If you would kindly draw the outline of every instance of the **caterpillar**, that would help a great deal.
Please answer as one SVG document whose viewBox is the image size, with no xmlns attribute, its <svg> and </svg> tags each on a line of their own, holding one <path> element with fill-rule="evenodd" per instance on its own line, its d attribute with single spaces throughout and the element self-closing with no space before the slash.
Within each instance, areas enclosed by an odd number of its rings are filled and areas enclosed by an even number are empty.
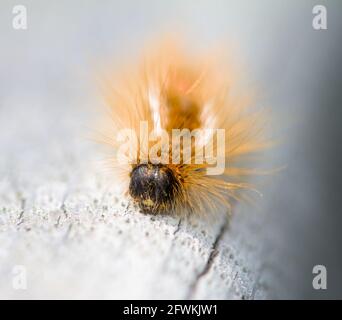
<svg viewBox="0 0 342 320">
<path fill-rule="evenodd" d="M 238 76 L 226 58 L 215 55 L 187 51 L 186 47 L 176 41 L 164 41 L 150 47 L 140 60 L 129 63 L 129 66 L 106 77 L 103 88 L 106 105 L 109 111 L 109 124 L 111 133 L 104 134 L 103 142 L 108 144 L 118 153 L 110 161 L 111 166 L 123 180 L 128 195 L 140 208 L 143 213 L 152 214 L 206 214 L 219 211 L 224 206 L 230 214 L 233 204 L 248 198 L 249 192 L 257 189 L 249 181 L 252 176 L 260 173 L 254 162 L 263 151 L 272 145 L 266 133 L 267 114 L 264 109 L 255 108 L 250 90 L 242 90 L 238 88 Z"/>
</svg>

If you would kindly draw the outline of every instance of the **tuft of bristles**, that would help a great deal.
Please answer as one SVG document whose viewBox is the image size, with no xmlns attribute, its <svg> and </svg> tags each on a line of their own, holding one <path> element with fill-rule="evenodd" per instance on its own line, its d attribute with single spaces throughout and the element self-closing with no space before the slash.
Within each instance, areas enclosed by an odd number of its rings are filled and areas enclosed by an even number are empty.
<svg viewBox="0 0 342 320">
<path fill-rule="evenodd" d="M 268 139 L 265 127 L 268 117 L 264 109 L 258 109 L 254 105 L 250 90 L 241 91 L 238 85 L 239 77 L 226 58 L 218 58 L 216 54 L 203 55 L 196 53 L 190 53 L 176 41 L 164 41 L 148 49 L 141 61 L 111 75 L 104 80 L 104 93 L 109 112 L 111 132 L 102 134 L 102 141 L 108 144 L 115 150 L 119 147 L 114 135 L 121 129 L 131 128 L 138 133 L 141 121 L 147 121 L 150 130 L 165 129 L 171 137 L 171 129 L 194 129 L 217 128 L 225 130 L 225 172 L 219 176 L 207 175 L 206 170 L 210 166 L 209 161 L 202 164 L 191 163 L 169 164 L 161 166 L 158 172 L 162 175 L 171 175 L 175 181 L 160 196 L 158 201 L 142 196 L 144 190 L 137 196 L 131 188 L 146 188 L 146 184 L 139 184 L 140 175 L 147 174 L 153 169 L 153 158 L 144 168 L 140 168 L 139 157 L 137 163 L 118 164 L 115 157 L 110 160 L 111 166 L 124 180 L 128 192 L 136 203 L 146 212 L 154 214 L 165 213 L 179 214 L 190 213 L 202 215 L 217 211 L 222 207 L 226 207 L 230 213 L 232 204 L 239 200 L 248 199 L 247 193 L 256 189 L 249 182 L 250 178 L 263 172 L 257 169 L 255 162 L 260 153 L 271 146 L 272 142 Z M 132 173 L 139 169 L 138 181 L 132 182 Z M 214 155 L 217 148 L 214 142 Z M 169 148 L 171 158 L 172 144 Z"/>
</svg>

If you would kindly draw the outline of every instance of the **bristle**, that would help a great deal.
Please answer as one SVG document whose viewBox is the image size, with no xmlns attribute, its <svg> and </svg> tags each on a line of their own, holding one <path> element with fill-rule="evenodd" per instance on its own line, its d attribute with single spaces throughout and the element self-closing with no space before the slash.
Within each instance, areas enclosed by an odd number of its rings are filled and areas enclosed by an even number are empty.
<svg viewBox="0 0 342 320">
<path fill-rule="evenodd" d="M 170 42 L 154 47 L 137 66 L 128 68 L 117 77 L 110 78 L 106 83 L 105 97 L 110 110 L 112 132 L 106 135 L 105 142 L 117 149 L 122 141 L 118 142 L 115 136 L 120 130 L 131 128 L 137 135 L 136 158 L 130 152 L 127 163 L 120 164 L 130 182 L 129 192 L 131 196 L 145 212 L 156 214 L 165 213 L 179 214 L 184 212 L 200 214 L 217 211 L 219 207 L 225 206 L 230 213 L 232 204 L 246 197 L 240 193 L 256 189 L 247 182 L 251 176 L 265 172 L 258 170 L 251 160 L 260 152 L 272 146 L 265 134 L 266 112 L 254 108 L 248 89 L 241 96 L 234 94 L 234 80 L 238 77 L 230 70 L 223 70 L 227 63 L 207 56 L 195 55 L 187 55 L 185 50 L 178 44 Z M 219 138 L 210 131 L 190 146 L 191 163 L 185 161 L 186 147 L 182 144 L 175 145 L 171 142 L 174 129 L 187 129 L 191 131 L 199 129 L 224 129 L 224 168 L 219 175 L 208 175 L 208 169 L 212 167 L 219 152 Z M 212 147 L 214 152 L 201 163 L 196 163 L 196 145 L 200 139 L 204 147 Z M 140 132 L 142 121 L 152 131 L 155 139 L 151 141 Z M 162 148 L 167 147 L 169 163 L 159 164 Z M 180 149 L 180 163 L 173 163 L 173 153 L 176 149 Z M 149 157 L 151 149 L 160 148 L 153 158 Z M 165 141 L 161 139 L 165 131 L 169 138 L 166 147 Z M 159 144 L 156 148 L 156 140 Z"/>
</svg>

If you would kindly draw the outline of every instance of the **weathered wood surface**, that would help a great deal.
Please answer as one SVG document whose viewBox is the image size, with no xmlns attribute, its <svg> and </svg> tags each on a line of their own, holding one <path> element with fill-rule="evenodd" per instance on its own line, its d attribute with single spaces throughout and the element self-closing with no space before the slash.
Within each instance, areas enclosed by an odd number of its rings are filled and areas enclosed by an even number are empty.
<svg viewBox="0 0 342 320">
<path fill-rule="evenodd" d="M 139 213 L 122 197 L 115 195 L 104 178 L 94 168 L 93 155 L 98 152 L 94 146 L 83 139 L 83 132 L 76 124 L 77 114 L 65 108 L 66 113 L 58 119 L 58 108 L 45 109 L 44 105 L 29 108 L 29 119 L 24 108 L 16 110 L 14 102 L 1 110 L 1 126 L 7 134 L 1 137 L 2 152 L 0 190 L 0 298 L 179 298 L 221 298 L 250 299 L 267 297 L 268 291 L 261 271 L 262 265 L 260 241 L 262 214 L 237 213 L 229 223 L 222 217 L 209 222 L 197 220 L 190 221 L 168 216 L 150 216 Z M 26 271 L 27 288 L 23 290 L 13 287 L 16 275 L 16 266 L 23 266 Z"/>
</svg>

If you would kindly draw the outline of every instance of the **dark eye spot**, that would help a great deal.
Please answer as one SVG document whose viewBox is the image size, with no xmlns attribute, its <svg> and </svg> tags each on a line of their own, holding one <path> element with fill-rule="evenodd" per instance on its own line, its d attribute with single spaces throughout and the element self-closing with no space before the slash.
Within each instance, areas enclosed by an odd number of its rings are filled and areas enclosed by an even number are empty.
<svg viewBox="0 0 342 320">
<path fill-rule="evenodd" d="M 172 170 L 166 166 L 162 165 L 143 164 L 134 168 L 131 174 L 129 189 L 130 195 L 136 200 L 143 212 L 150 213 L 157 213 L 163 209 L 172 207 L 172 204 L 179 189 L 180 185 Z"/>
</svg>

